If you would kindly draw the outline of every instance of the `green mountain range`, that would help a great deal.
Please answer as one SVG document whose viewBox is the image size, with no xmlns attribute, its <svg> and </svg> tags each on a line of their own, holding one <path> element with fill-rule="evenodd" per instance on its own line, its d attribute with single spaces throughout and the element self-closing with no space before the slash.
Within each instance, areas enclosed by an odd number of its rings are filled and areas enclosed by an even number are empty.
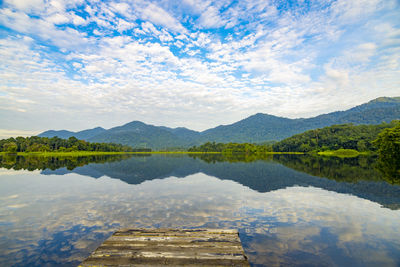
<svg viewBox="0 0 400 267">
<path fill-rule="evenodd" d="M 394 120 L 400 119 L 400 97 L 388 98 L 390 97 L 381 97 L 364 104 L 355 107 L 345 111 L 339 111 L 308 118 L 291 119 L 265 114 L 259 113 L 237 122 L 229 125 L 223 125 L 200 132 L 181 127 L 177 128 L 173 128 L 149 125 L 139 121 L 133 121 L 124 125 L 112 128 L 107 130 L 100 127 L 92 129 L 76 132 L 72 132 L 64 130 L 60 131 L 49 130 L 38 135 L 41 137 L 50 137 L 57 136 L 61 138 L 68 138 L 71 136 L 92 142 L 110 142 L 119 143 L 136 147 L 144 147 L 156 149 L 186 148 L 192 146 L 214 141 L 217 142 L 260 143 L 273 140 L 278 141 L 299 133 L 309 130 L 339 124 L 351 123 L 356 124 L 377 124 Z"/>
<path fill-rule="evenodd" d="M 52 130 L 46 131 L 38 135 L 40 137 L 52 137 L 57 136 L 60 138 L 67 139 L 70 137 L 75 136 L 77 139 L 82 140 L 87 140 L 92 137 L 107 131 L 107 130 L 101 127 L 96 127 L 96 128 L 75 132 L 64 130 L 58 130 L 60 131 Z"/>
</svg>

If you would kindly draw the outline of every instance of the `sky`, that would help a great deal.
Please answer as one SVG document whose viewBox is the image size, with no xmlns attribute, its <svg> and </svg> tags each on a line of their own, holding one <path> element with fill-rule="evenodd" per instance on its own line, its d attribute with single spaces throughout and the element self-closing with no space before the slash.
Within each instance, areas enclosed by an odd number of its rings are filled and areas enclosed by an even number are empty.
<svg viewBox="0 0 400 267">
<path fill-rule="evenodd" d="M 292 118 L 308 117 L 339 110 L 344 110 L 382 96 L 400 96 L 400 2 L 395 0 L 275 1 L 264 0 L 242 1 L 222 0 L 216 1 L 184 0 L 180 1 L 164 0 L 157 1 L 137 0 L 126 1 L 70 0 L 4 0 L 0 2 L 0 137 L 35 134 L 48 129 L 64 129 L 76 131 L 100 126 L 108 129 L 136 120 L 150 124 L 204 130 L 222 124 L 230 124 L 259 112 Z"/>
</svg>

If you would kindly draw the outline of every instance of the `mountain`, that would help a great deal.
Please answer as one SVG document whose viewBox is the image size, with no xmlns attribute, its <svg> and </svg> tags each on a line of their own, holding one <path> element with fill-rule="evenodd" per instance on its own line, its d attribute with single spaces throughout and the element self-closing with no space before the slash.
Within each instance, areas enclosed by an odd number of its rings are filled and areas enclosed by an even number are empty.
<svg viewBox="0 0 400 267">
<path fill-rule="evenodd" d="M 99 127 L 74 133 L 67 131 L 46 131 L 38 136 L 47 137 L 57 136 L 63 138 L 67 138 L 72 136 L 93 142 L 110 142 L 119 143 L 136 147 L 145 147 L 157 149 L 186 148 L 190 146 L 197 145 L 207 142 L 241 142 L 259 143 L 271 140 L 281 140 L 296 134 L 304 132 L 308 130 L 339 124 L 351 123 L 356 124 L 379 124 L 383 122 L 390 122 L 393 120 L 400 119 L 400 97 L 388 98 L 390 97 L 381 97 L 364 104 L 355 107 L 345 111 L 338 111 L 309 118 L 290 119 L 266 114 L 259 113 L 229 125 L 221 125 L 217 127 L 200 132 L 194 131 L 183 127 L 173 128 L 149 125 L 139 121 L 133 121 L 124 125 L 112 128 L 108 130 Z"/>
<path fill-rule="evenodd" d="M 77 133 L 65 130 L 58 130 L 60 131 L 54 130 L 49 130 L 39 134 L 38 136 L 41 137 L 46 137 L 50 138 L 56 136 L 60 138 L 67 139 L 70 137 L 75 135 Z"/>
<path fill-rule="evenodd" d="M 106 131 L 107 130 L 101 127 L 97 127 L 92 129 L 80 131 L 76 133 L 75 137 L 78 139 L 80 139 L 85 140 L 102 133 Z"/>
<path fill-rule="evenodd" d="M 208 141 L 223 142 L 236 142 L 240 143 L 245 142 L 255 143 L 262 142 L 269 140 L 275 140 L 282 139 L 282 136 L 288 131 L 288 127 L 292 124 L 294 120 L 266 114 L 259 113 L 230 125 L 222 125 L 215 128 L 209 129 L 201 133 L 200 142 L 198 143 L 203 143 Z"/>
<path fill-rule="evenodd" d="M 387 97 L 382 97 L 373 100 L 367 103 L 357 106 L 346 111 L 342 111 L 334 112 L 317 116 L 318 117 L 307 119 L 312 123 L 324 122 L 324 124 L 328 123 L 330 125 L 321 125 L 321 127 L 328 126 L 334 124 L 354 123 L 355 124 L 379 124 L 383 122 L 390 122 L 393 120 L 399 119 L 400 115 L 400 97 L 395 97 L 391 98 Z"/>
<path fill-rule="evenodd" d="M 192 143 L 184 138 L 186 132 L 191 130 L 179 130 L 178 133 L 174 133 L 174 130 L 166 127 L 160 127 L 149 125 L 139 121 L 134 121 L 121 126 L 112 128 L 104 132 L 87 139 L 89 142 L 112 142 L 135 147 L 149 147 L 155 149 L 163 149 L 177 147 L 184 147 L 188 146 Z"/>
<path fill-rule="evenodd" d="M 215 128 L 204 131 L 200 139 L 203 143 L 207 141 L 226 142 L 228 140 L 232 142 L 250 142 L 258 143 L 270 140 L 280 140 L 308 130 L 339 124 L 351 123 L 356 124 L 379 124 L 383 122 L 390 122 L 393 120 L 400 119 L 400 97 L 392 98 L 382 97 L 345 111 L 339 111 L 310 118 L 290 119 L 259 113 L 240 121 L 230 125 L 219 126 Z"/>
<path fill-rule="evenodd" d="M 106 131 L 105 129 L 100 127 L 95 128 L 81 131 L 77 132 L 73 132 L 65 130 L 62 130 L 58 131 L 52 130 L 46 131 L 38 135 L 40 137 L 47 137 L 52 138 L 50 137 L 58 136 L 59 138 L 68 139 L 68 138 L 73 136 L 77 138 L 78 139 L 86 140 L 92 137 L 102 133 Z"/>
<path fill-rule="evenodd" d="M 199 132 L 185 128 L 185 127 L 172 128 L 161 126 L 158 127 L 162 129 L 163 129 L 175 135 L 179 138 L 189 143 L 193 143 L 194 141 L 192 140 L 196 140 L 201 135 L 200 132 Z"/>
</svg>

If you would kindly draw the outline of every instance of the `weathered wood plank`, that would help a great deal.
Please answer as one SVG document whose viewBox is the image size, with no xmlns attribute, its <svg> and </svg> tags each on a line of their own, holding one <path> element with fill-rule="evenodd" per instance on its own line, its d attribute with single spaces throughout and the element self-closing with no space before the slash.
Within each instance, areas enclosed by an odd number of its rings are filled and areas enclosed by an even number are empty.
<svg viewBox="0 0 400 267">
<path fill-rule="evenodd" d="M 155 258 L 143 258 L 133 259 L 129 257 L 108 257 L 106 258 L 103 257 L 99 258 L 92 258 L 87 260 L 80 265 L 85 267 L 92 266 L 163 266 L 167 265 L 176 266 L 249 266 L 248 261 L 235 261 L 223 259 L 177 259 Z"/>
<path fill-rule="evenodd" d="M 152 246 L 141 247 L 133 246 L 107 246 L 101 245 L 95 252 L 116 251 L 122 251 L 138 252 L 143 251 L 160 252 L 158 251 L 171 252 L 179 251 L 196 252 L 200 253 L 202 252 L 225 253 L 243 253 L 242 248 L 238 246 L 230 247 L 224 246 L 226 247 L 213 247 L 209 246 L 205 247 L 201 247 L 175 246 L 156 246 L 158 245 Z"/>
<path fill-rule="evenodd" d="M 167 242 L 175 242 L 190 243 L 213 242 L 225 242 L 236 243 L 238 242 L 236 238 L 236 237 L 231 236 L 227 237 L 210 236 L 204 237 L 194 237 L 184 236 L 180 237 L 174 236 L 113 236 L 108 240 L 110 241 L 127 242 L 142 242 L 146 241 Z"/>
<path fill-rule="evenodd" d="M 237 235 L 239 233 L 235 232 L 223 232 L 213 231 L 215 232 L 207 231 L 209 232 L 203 231 L 195 231 L 187 232 L 189 231 L 179 232 L 175 231 L 171 232 L 167 232 L 143 231 L 119 231 L 113 234 L 113 236 L 118 237 L 131 236 L 139 236 L 146 237 L 144 236 L 157 237 L 169 236 L 174 237 L 182 237 L 186 236 L 191 237 L 209 237 L 213 236 L 222 237 L 232 237 Z"/>
<path fill-rule="evenodd" d="M 97 249 L 95 253 L 110 253 L 120 251 L 129 251 L 130 253 L 137 252 L 145 252 L 143 251 L 150 252 L 177 252 L 184 251 L 188 253 L 210 253 L 243 254 L 243 250 L 239 247 L 234 247 L 230 248 L 226 247 L 195 247 L 173 246 L 164 246 L 160 247 L 160 246 L 145 247 L 123 246 L 102 246 Z"/>
<path fill-rule="evenodd" d="M 101 251 L 97 251 L 92 254 L 93 257 L 105 257 L 116 256 L 120 257 L 143 258 L 169 258 L 192 259 L 218 259 L 241 260 L 245 260 L 243 254 L 220 253 L 204 252 L 200 253 L 193 251 L 192 252 L 184 251 L 179 252 L 179 251 L 172 252 L 160 251 Z"/>
<path fill-rule="evenodd" d="M 249 266 L 236 230 L 216 229 L 123 229 L 116 232 L 93 252 L 80 266 L 132 266 L 155 266 L 170 265 L 201 266 L 209 265 L 216 266 Z"/>
<path fill-rule="evenodd" d="M 176 241 L 165 242 L 149 241 L 135 241 L 137 242 L 129 241 L 113 241 L 107 240 L 100 246 L 117 246 L 140 247 L 150 247 L 154 246 L 161 247 L 175 246 L 200 248 L 205 247 L 205 248 L 210 247 L 221 247 L 221 248 L 225 247 L 229 248 L 234 247 L 238 247 L 242 248 L 241 243 L 237 241 L 227 242 L 220 241 L 216 242 L 208 241 L 210 242 L 183 242 L 178 240 Z"/>
<path fill-rule="evenodd" d="M 140 229 L 121 229 L 114 233 L 114 235 L 128 234 L 131 235 L 138 233 L 140 235 L 148 233 L 171 234 L 176 233 L 174 234 L 179 234 L 181 235 L 187 233 L 192 234 L 196 233 L 215 234 L 232 234 L 236 235 L 238 232 L 237 230 L 229 229 L 171 229 L 161 228 L 149 229 L 144 228 Z"/>
</svg>

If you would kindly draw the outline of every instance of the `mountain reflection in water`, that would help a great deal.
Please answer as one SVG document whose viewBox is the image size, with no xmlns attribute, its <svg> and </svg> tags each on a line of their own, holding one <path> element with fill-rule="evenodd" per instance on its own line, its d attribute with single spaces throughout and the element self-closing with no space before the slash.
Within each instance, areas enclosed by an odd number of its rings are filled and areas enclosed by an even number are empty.
<svg viewBox="0 0 400 267">
<path fill-rule="evenodd" d="M 266 156 L 262 159 L 243 156 L 203 155 L 126 155 L 85 158 L 26 158 L 13 156 L 1 157 L 0 182 L 0 266 L 11 266 L 76 265 L 87 256 L 116 229 L 123 227 L 238 228 L 243 245 L 252 266 L 305 266 L 398 266 L 400 262 L 400 210 L 400 186 L 389 184 L 374 166 L 375 158 L 359 158 L 347 159 L 286 155 Z"/>
<path fill-rule="evenodd" d="M 304 155 L 266 155 L 262 158 L 240 154 L 227 156 L 219 154 L 167 155 L 136 154 L 131 155 L 101 156 L 66 158 L 54 158 L 48 157 L 44 158 L 15 156 L 7 159 L 1 159 L 0 167 L 16 169 L 41 170 L 44 175 L 54 174 L 63 175 L 71 172 L 95 178 L 106 176 L 124 181 L 129 184 L 139 184 L 147 180 L 160 179 L 172 176 L 183 177 L 200 172 L 225 180 L 232 180 L 259 192 L 267 192 L 294 186 L 311 186 L 337 192 L 350 194 L 379 203 L 383 206 L 393 209 L 400 209 L 400 186 L 391 186 L 374 166 L 377 158 L 369 157 L 343 158 L 331 157 L 323 157 Z"/>
</svg>

